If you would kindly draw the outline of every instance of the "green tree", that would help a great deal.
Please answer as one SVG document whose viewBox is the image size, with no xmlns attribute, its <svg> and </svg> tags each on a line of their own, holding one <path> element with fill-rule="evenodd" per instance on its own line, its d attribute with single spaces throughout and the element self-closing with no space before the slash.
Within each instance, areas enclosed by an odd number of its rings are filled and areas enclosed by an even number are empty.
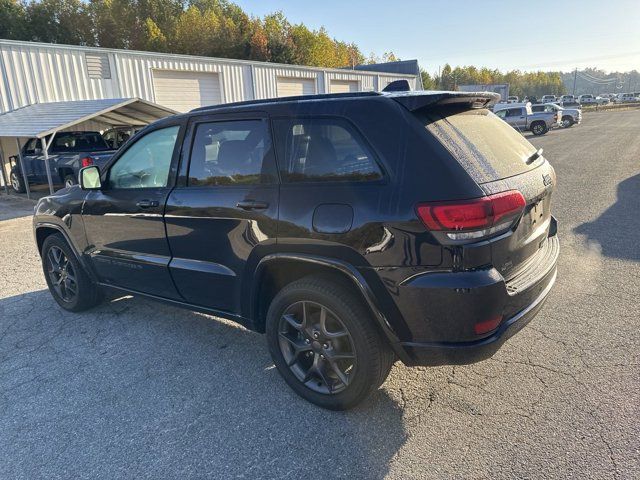
<svg viewBox="0 0 640 480">
<path fill-rule="evenodd" d="M 167 51 L 168 44 L 167 39 L 159 27 L 151 18 L 147 18 L 145 24 L 146 49 L 153 51 L 158 51 L 162 52 Z"/>
<path fill-rule="evenodd" d="M 25 26 L 26 18 L 25 8 L 23 4 L 17 0 L 0 0 L 0 38 L 20 40 L 25 38 Z"/>
<path fill-rule="evenodd" d="M 95 41 L 91 26 L 91 19 L 88 7 L 79 0 L 44 0 L 37 2 L 33 0 L 26 8 L 26 37 L 31 40 L 52 43 L 79 45 L 93 45 Z"/>
</svg>

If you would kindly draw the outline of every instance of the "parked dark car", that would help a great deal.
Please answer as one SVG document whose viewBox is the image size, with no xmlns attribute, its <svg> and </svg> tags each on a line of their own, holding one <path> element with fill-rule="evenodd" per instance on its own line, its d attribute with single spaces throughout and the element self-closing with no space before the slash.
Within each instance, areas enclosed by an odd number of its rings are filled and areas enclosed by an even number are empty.
<svg viewBox="0 0 640 480">
<path fill-rule="evenodd" d="M 34 217 L 34 229 L 46 279 L 55 300 L 65 309 L 78 312 L 98 304 L 103 288 L 140 295 L 234 320 L 265 335 L 275 364 L 287 383 L 302 397 L 327 409 L 346 409 L 356 404 L 384 382 L 396 358 L 408 365 L 465 364 L 487 359 L 538 312 L 555 280 L 559 245 L 550 202 L 556 179 L 553 168 L 529 142 L 484 107 L 498 98 L 490 93 L 442 92 L 369 93 L 295 97 L 224 105 L 197 110 L 158 121 L 135 135 L 102 170 L 93 165 L 81 171 L 81 185 L 39 200 Z"/>
<path fill-rule="evenodd" d="M 54 138 L 51 146 L 48 151 L 49 163 L 53 184 L 68 187 L 78 184 L 78 171 L 86 166 L 95 164 L 102 167 L 111 157 L 115 150 L 110 148 L 99 132 L 59 132 Z M 40 184 L 48 182 L 44 155 L 42 149 L 42 143 L 40 139 L 32 138 L 27 141 L 22 148 L 22 157 L 27 179 L 30 184 Z M 24 177 L 18 159 L 13 156 L 10 177 L 12 187 L 16 192 L 21 193 L 25 191 Z"/>
</svg>

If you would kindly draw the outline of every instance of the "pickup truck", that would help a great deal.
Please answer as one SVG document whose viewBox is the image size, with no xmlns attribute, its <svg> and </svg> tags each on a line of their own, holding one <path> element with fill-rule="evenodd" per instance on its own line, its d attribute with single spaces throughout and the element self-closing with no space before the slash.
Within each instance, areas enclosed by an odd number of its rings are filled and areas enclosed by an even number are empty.
<svg viewBox="0 0 640 480">
<path fill-rule="evenodd" d="M 78 183 L 78 173 L 81 168 L 92 165 L 104 166 L 116 150 L 111 149 L 99 132 L 60 132 L 54 138 L 48 152 L 50 169 L 53 184 L 68 187 Z M 40 184 L 48 182 L 45 162 L 40 139 L 32 138 L 24 144 L 21 153 L 28 184 Z M 24 192 L 26 188 L 18 157 L 14 156 L 10 159 L 12 164 L 10 179 L 12 187 L 18 193 Z"/>
<path fill-rule="evenodd" d="M 594 96 L 595 95 L 588 94 L 584 94 L 579 96 L 577 101 L 582 105 L 594 105 L 599 103 Z"/>
<path fill-rule="evenodd" d="M 537 136 L 545 134 L 551 129 L 561 124 L 558 113 L 554 112 L 533 112 L 531 108 L 531 103 L 526 103 L 528 104 L 515 106 L 514 104 L 498 105 L 494 106 L 494 113 L 516 129 L 520 131 L 528 130 Z"/>
<path fill-rule="evenodd" d="M 562 127 L 568 128 L 576 124 L 580 124 L 582 119 L 582 111 L 578 108 L 565 108 L 553 103 L 546 103 L 544 104 L 536 104 L 531 107 L 533 112 L 556 112 L 559 116 Z"/>
</svg>

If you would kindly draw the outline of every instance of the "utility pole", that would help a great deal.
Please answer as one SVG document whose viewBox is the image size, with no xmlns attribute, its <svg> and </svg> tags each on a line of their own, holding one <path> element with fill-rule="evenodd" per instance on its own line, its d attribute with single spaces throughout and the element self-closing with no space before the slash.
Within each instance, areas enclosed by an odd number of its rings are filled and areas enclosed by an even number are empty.
<svg viewBox="0 0 640 480">
<path fill-rule="evenodd" d="M 575 96 L 576 90 L 577 72 L 578 71 L 577 66 L 574 72 L 574 76 L 573 91 L 573 96 Z"/>
</svg>

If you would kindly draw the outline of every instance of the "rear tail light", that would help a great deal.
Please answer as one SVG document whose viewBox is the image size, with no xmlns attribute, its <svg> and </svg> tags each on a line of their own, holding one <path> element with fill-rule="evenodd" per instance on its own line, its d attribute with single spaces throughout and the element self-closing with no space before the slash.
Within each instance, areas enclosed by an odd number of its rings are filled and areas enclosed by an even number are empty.
<svg viewBox="0 0 640 480">
<path fill-rule="evenodd" d="M 86 167 L 90 166 L 94 164 L 93 159 L 90 157 L 85 157 L 81 159 L 81 165 L 83 168 Z"/>
<path fill-rule="evenodd" d="M 519 191 L 513 190 L 471 200 L 448 202 L 431 202 L 418 204 L 416 210 L 418 217 L 429 230 L 435 232 L 444 232 L 449 240 L 471 240 L 485 237 L 507 229 L 520 217 L 526 205 L 523 195 Z"/>
</svg>

